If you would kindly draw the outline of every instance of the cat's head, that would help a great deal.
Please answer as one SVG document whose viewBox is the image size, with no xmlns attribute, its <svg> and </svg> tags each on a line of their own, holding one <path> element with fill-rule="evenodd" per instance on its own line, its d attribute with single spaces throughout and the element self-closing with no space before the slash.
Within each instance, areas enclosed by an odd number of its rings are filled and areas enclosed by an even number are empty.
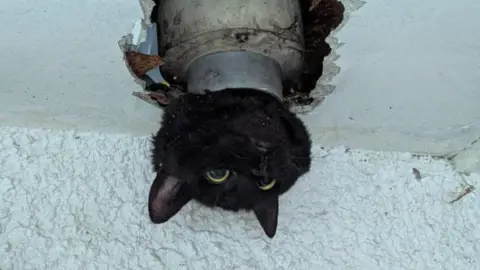
<svg viewBox="0 0 480 270">
<path fill-rule="evenodd" d="M 310 153 L 311 143 L 309 135 L 303 123 L 280 102 L 272 96 L 257 90 L 245 89 L 229 89 L 202 95 L 186 94 L 171 103 L 165 110 L 160 130 L 153 138 L 154 146 L 152 160 L 157 176 L 151 187 L 149 199 L 149 211 L 151 220 L 155 223 L 163 223 L 176 214 L 185 204 L 194 199 L 208 206 L 217 206 L 227 210 L 237 211 L 242 209 L 253 210 L 263 229 L 269 237 L 273 237 L 277 229 L 278 206 L 278 197 L 292 187 L 298 178 L 309 170 L 311 161 Z"/>
</svg>

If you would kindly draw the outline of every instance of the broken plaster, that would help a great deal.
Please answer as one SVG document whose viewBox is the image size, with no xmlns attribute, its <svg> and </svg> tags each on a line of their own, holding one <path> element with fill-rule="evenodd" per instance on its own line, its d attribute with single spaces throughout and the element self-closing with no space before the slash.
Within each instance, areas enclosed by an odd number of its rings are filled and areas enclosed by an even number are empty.
<svg viewBox="0 0 480 270">
<path fill-rule="evenodd" d="M 331 33 L 326 40 L 331 47 L 331 52 L 328 56 L 324 58 L 324 67 L 322 76 L 318 80 L 316 88 L 309 95 L 316 100 L 313 103 L 308 105 L 296 105 L 291 107 L 291 111 L 300 114 L 306 114 L 313 110 L 316 106 L 320 105 L 327 96 L 335 92 L 336 86 L 331 83 L 335 76 L 340 73 L 341 69 L 335 62 L 341 57 L 336 51 L 344 45 L 335 36 L 346 24 L 349 21 L 351 13 L 355 12 L 365 5 L 366 2 L 361 0 L 340 0 L 345 7 L 344 19 L 340 25 L 334 30 Z"/>
<path fill-rule="evenodd" d="M 158 55 L 158 46 L 156 36 L 156 25 L 151 23 L 150 19 L 150 15 L 155 4 L 153 1 L 147 0 L 140 0 L 140 5 L 145 18 L 141 19 L 138 19 L 135 23 L 131 32 L 121 37 L 118 44 L 123 53 L 127 51 L 138 51 L 142 53 L 153 55 Z M 142 91 L 134 91 L 132 95 L 154 106 L 158 107 L 158 104 L 150 98 L 149 93 L 145 89 L 149 83 L 163 83 L 168 84 L 162 76 L 159 68 L 152 69 L 146 73 L 146 78 L 138 78 L 132 71 L 125 60 L 125 65 L 134 79 L 134 80 L 142 89 Z"/>
<path fill-rule="evenodd" d="M 153 8 L 155 5 L 154 1 L 150 0 L 139 0 L 140 5 L 143 13 L 144 15 L 144 21 L 149 24 L 151 24 L 150 18 L 150 14 L 152 13 Z"/>
</svg>

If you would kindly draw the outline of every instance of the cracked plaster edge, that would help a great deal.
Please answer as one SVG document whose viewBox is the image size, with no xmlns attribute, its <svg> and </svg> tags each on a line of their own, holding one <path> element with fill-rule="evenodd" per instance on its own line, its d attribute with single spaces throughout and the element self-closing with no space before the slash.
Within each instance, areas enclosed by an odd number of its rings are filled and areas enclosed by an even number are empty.
<svg viewBox="0 0 480 270">
<path fill-rule="evenodd" d="M 152 12 L 153 8 L 155 5 L 154 1 L 152 0 L 139 0 L 139 3 L 143 12 L 144 16 L 143 20 L 148 23 L 149 26 L 151 23 L 150 19 L 150 15 Z"/>
<path fill-rule="evenodd" d="M 340 42 L 340 40 L 335 35 L 342 30 L 350 19 L 352 13 L 356 12 L 366 4 L 366 2 L 362 0 L 341 0 L 345 7 L 345 12 L 344 19 L 340 25 L 334 30 L 329 35 L 326 40 L 332 48 L 332 52 L 325 58 L 324 65 L 324 72 L 317 83 L 321 84 L 316 86 L 328 85 L 327 83 L 331 82 L 335 76 L 339 74 L 341 70 L 340 66 L 336 65 L 336 61 L 342 56 L 337 53 L 337 49 L 341 48 L 345 43 Z M 328 96 L 332 91 L 327 89 L 326 93 Z M 334 85 L 330 85 L 330 87 L 335 87 Z M 317 89 L 313 90 L 317 92 Z"/>
<path fill-rule="evenodd" d="M 129 50 L 136 50 L 137 47 L 138 49 L 138 45 L 134 44 L 133 38 L 133 34 L 134 33 L 130 32 L 120 38 L 117 43 L 121 51 L 123 56 L 125 52 Z M 137 77 L 131 69 L 128 64 L 126 60 L 125 55 L 123 58 L 124 64 L 133 79 L 135 83 L 141 87 L 143 89 L 145 88 L 146 82 Z M 135 27 L 136 26 L 132 27 L 132 31 L 133 31 Z"/>
<path fill-rule="evenodd" d="M 147 34 L 147 29 L 153 24 L 150 20 L 150 15 L 155 5 L 154 1 L 150 0 L 138 0 L 143 14 L 143 18 L 140 18 L 134 21 L 132 26 L 132 30 L 121 37 L 117 42 L 118 45 L 123 54 L 129 50 L 139 50 L 141 46 L 146 40 Z M 137 98 L 150 104 L 158 108 L 158 106 L 147 97 L 145 93 L 147 93 L 146 88 L 147 82 L 141 78 L 137 77 L 131 69 L 126 60 L 125 55 L 123 59 L 125 66 L 133 78 L 134 81 L 140 88 L 132 91 L 132 96 Z"/>
<path fill-rule="evenodd" d="M 147 37 L 147 30 L 151 23 L 149 17 L 146 12 L 145 14 L 146 7 L 142 6 L 141 7 L 144 14 L 144 18 L 140 18 L 134 21 L 130 31 L 122 36 L 120 38 L 117 42 L 117 44 L 122 53 L 125 66 L 133 78 L 135 83 L 145 90 L 146 83 L 145 81 L 137 77 L 132 70 L 127 62 L 125 55 L 125 52 L 130 51 L 139 51 L 142 44 L 146 41 Z M 150 12 L 153 7 L 153 5 L 150 9 Z"/>
<path fill-rule="evenodd" d="M 366 1 L 360 0 L 340 0 L 345 7 L 344 18 L 341 24 L 334 30 L 329 35 L 326 40 L 331 47 L 332 51 L 324 60 L 324 66 L 323 73 L 317 82 L 316 88 L 309 94 L 315 100 L 312 104 L 306 105 L 296 105 L 291 107 L 291 111 L 298 114 L 306 115 L 315 110 L 316 107 L 320 105 L 327 97 L 335 91 L 336 87 L 335 85 L 331 83 L 336 76 L 340 73 L 341 69 L 339 65 L 335 62 L 342 56 L 336 51 L 346 43 L 342 43 L 335 35 L 340 32 L 350 19 L 351 14 L 357 11 L 366 4 Z"/>
</svg>

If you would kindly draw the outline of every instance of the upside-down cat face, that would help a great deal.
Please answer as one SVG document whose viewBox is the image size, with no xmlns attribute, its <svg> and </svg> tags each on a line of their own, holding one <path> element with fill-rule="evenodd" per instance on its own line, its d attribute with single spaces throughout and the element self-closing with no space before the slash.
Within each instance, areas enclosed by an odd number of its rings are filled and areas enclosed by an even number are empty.
<svg viewBox="0 0 480 270">
<path fill-rule="evenodd" d="M 230 211 L 253 210 L 266 234 L 270 237 L 275 236 L 278 213 L 278 197 L 292 187 L 299 177 L 309 170 L 311 161 L 310 153 L 311 143 L 309 135 L 303 123 L 292 113 L 287 110 L 282 103 L 270 95 L 257 90 L 245 89 L 228 89 L 217 92 L 210 92 L 204 95 L 186 94 L 173 102 L 165 109 L 161 128 L 153 138 L 154 146 L 152 160 L 157 176 L 151 187 L 149 199 L 149 211 L 152 222 L 163 223 L 176 214 L 185 204 L 194 199 L 210 207 L 217 206 Z"/>
</svg>

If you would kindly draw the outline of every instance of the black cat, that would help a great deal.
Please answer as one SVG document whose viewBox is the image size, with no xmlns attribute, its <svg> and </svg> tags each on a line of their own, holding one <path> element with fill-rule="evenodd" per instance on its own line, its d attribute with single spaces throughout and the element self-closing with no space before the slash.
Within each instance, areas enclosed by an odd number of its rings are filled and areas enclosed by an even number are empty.
<svg viewBox="0 0 480 270">
<path fill-rule="evenodd" d="M 265 233 L 272 238 L 276 233 L 278 213 L 278 197 L 291 188 L 300 176 L 309 171 L 311 163 L 311 140 L 304 124 L 277 99 L 269 94 L 253 89 L 228 89 L 217 92 L 208 92 L 204 95 L 192 94 L 185 94 L 172 101 L 165 109 L 161 128 L 153 138 L 152 162 L 157 175 L 151 187 L 148 206 L 150 217 L 154 223 L 162 223 L 170 219 L 187 203 L 193 199 L 211 207 L 217 206 L 230 211 L 253 210 Z"/>
<path fill-rule="evenodd" d="M 167 103 L 161 129 L 153 138 L 153 163 L 157 176 L 152 185 L 149 198 L 149 211 L 151 220 L 156 223 L 162 223 L 168 220 L 180 210 L 185 204 L 194 199 L 210 207 L 217 206 L 230 211 L 253 210 L 266 234 L 271 238 L 276 234 L 279 196 L 291 188 L 300 176 L 309 171 L 311 162 L 310 152 L 311 144 L 310 136 L 302 122 L 281 102 L 268 94 L 252 89 L 231 89 L 199 95 L 186 93 L 184 82 L 177 85 L 172 74 L 162 71 L 164 78 L 181 93 Z M 308 94 L 314 89 L 323 72 L 323 60 L 332 51 L 325 39 L 344 19 L 344 5 L 338 0 L 299 0 L 301 6 L 305 40 L 304 63 L 304 71 L 297 80 L 284 83 L 284 97 Z M 154 0 L 156 4 L 151 15 L 151 22 L 157 22 L 156 16 L 159 0 Z"/>
</svg>

